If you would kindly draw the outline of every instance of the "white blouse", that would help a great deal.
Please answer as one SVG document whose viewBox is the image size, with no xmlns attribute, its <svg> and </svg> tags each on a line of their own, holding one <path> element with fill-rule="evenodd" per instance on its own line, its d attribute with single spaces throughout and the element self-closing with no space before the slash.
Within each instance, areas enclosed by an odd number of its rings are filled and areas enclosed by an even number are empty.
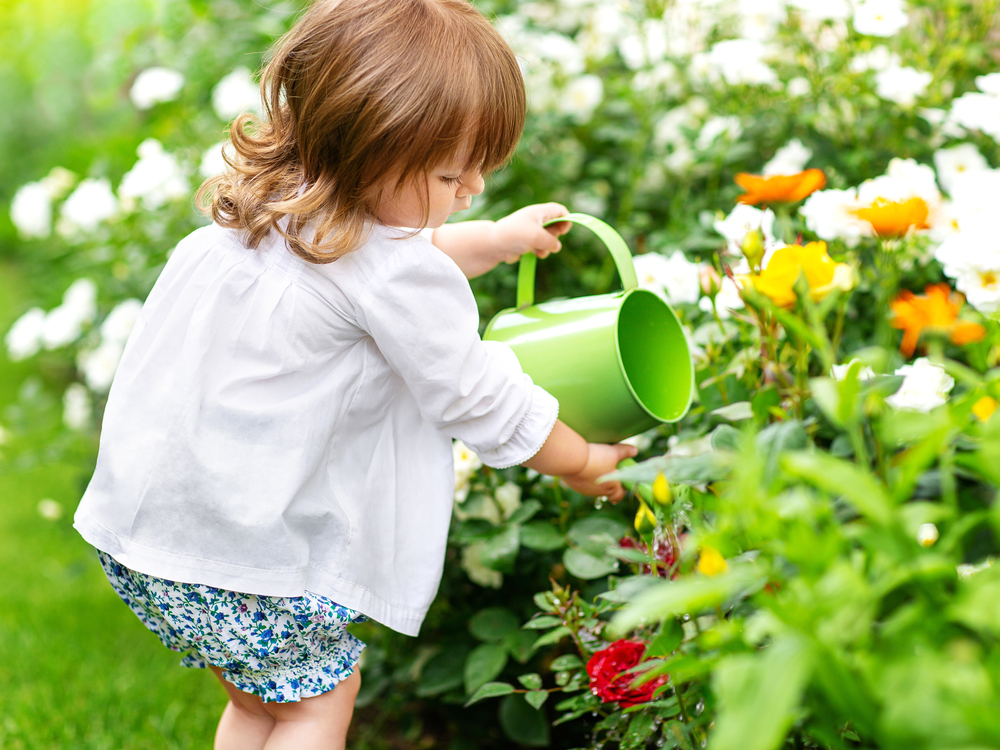
<svg viewBox="0 0 1000 750">
<path fill-rule="evenodd" d="M 399 632 L 416 635 L 441 579 L 454 487 L 451 438 L 461 439 L 488 465 L 500 468 L 520 464 L 536 454 L 556 422 L 558 402 L 529 379 L 508 346 L 479 339 L 477 307 L 468 282 L 454 262 L 422 236 L 406 237 L 402 231 L 378 226 L 364 246 L 328 265 L 311 264 L 294 256 L 275 232 L 256 251 L 245 248 L 236 232 L 213 225 L 197 230 L 179 244 L 151 292 L 129 340 L 109 396 L 95 472 L 74 519 L 83 538 L 130 568 L 158 577 L 268 596 L 297 596 L 307 589 L 361 612 Z"/>
</svg>

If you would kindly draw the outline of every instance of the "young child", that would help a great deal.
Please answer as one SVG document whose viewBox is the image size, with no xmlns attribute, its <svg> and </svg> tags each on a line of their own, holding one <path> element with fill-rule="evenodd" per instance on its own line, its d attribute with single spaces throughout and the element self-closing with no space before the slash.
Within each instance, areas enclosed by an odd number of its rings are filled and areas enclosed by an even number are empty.
<svg viewBox="0 0 1000 750">
<path fill-rule="evenodd" d="M 494 29 L 466 0 L 320 0 L 278 44 L 264 74 L 266 117 L 259 124 L 242 117 L 231 128 L 235 152 L 229 173 L 202 186 L 215 222 L 181 241 L 153 289 L 127 346 L 107 404 L 97 468 L 74 519 L 77 530 L 96 548 L 113 587 L 147 627 L 172 649 L 187 652 L 182 664 L 212 669 L 229 694 L 214 746 L 221 750 L 343 748 L 360 680 L 356 663 L 363 646 L 344 627 L 367 616 L 409 636 L 417 633 L 441 577 L 453 496 L 452 438 L 462 439 L 491 467 L 524 465 L 561 478 L 579 492 L 621 499 L 621 485 L 597 482 L 634 448 L 589 444 L 557 419 L 557 402 L 524 374 L 509 347 L 478 338 L 478 312 L 467 279 L 526 252 L 555 253 L 568 223 L 544 230 L 541 223 L 567 213 L 559 204 L 532 205 L 496 222 L 444 223 L 483 190 L 483 177 L 510 158 L 523 127 L 526 100 L 516 58 Z"/>
</svg>

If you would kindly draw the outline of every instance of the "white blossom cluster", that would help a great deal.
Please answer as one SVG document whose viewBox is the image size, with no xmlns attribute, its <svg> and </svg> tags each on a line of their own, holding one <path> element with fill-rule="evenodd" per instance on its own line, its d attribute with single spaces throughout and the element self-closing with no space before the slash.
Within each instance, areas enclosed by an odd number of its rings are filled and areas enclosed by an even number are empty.
<svg viewBox="0 0 1000 750">
<path fill-rule="evenodd" d="M 82 278 L 73 282 L 63 295 L 62 303 L 48 312 L 36 307 L 29 310 L 16 321 L 4 337 L 9 358 L 15 362 L 32 356 L 43 349 L 52 350 L 66 346 L 77 341 L 97 315 L 97 287 L 90 279 Z"/>
</svg>

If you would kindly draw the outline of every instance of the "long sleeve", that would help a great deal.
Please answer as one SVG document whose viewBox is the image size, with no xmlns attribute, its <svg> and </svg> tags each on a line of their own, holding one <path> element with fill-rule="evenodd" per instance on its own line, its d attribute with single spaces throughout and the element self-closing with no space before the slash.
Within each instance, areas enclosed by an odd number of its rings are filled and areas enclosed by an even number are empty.
<svg viewBox="0 0 1000 750">
<path fill-rule="evenodd" d="M 501 469 L 527 461 L 541 448 L 553 426 L 558 412 L 558 403 L 550 394 L 532 383 L 507 345 L 496 342 L 483 342 L 478 335 L 478 311 L 468 282 L 451 259 L 425 241 L 407 243 L 385 260 L 357 301 L 358 324 L 371 335 L 390 367 L 403 379 L 418 405 L 421 415 L 445 434 L 463 440 L 487 464 Z"/>
</svg>

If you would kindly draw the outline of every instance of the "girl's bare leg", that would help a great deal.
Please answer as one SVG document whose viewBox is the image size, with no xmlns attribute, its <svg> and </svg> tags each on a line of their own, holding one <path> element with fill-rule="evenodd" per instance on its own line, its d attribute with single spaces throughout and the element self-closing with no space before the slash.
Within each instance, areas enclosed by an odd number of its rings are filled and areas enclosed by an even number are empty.
<svg viewBox="0 0 1000 750">
<path fill-rule="evenodd" d="M 215 739 L 214 750 L 263 750 L 270 734 L 275 725 L 275 719 L 264 709 L 265 705 L 259 697 L 243 691 L 224 679 L 219 668 L 211 666 L 211 670 L 218 678 L 226 690 L 229 699 L 219 723 Z"/>
<path fill-rule="evenodd" d="M 258 697 L 243 692 L 223 679 L 219 670 L 213 669 L 230 694 L 230 702 L 223 715 L 216 738 L 215 750 L 345 750 L 347 733 L 361 681 L 358 668 L 332 691 L 290 703 L 264 703 Z M 267 734 L 260 734 L 266 726 Z"/>
</svg>

